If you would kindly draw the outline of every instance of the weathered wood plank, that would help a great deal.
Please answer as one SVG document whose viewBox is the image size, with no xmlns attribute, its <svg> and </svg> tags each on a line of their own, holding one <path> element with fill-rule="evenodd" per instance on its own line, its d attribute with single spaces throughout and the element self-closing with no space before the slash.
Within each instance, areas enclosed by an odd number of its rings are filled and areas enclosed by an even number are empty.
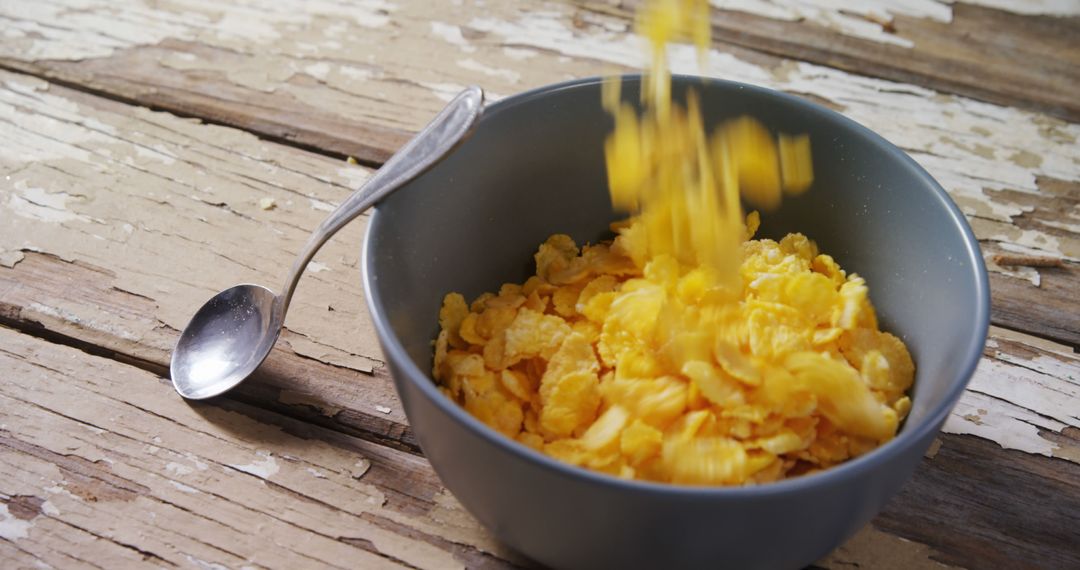
<svg viewBox="0 0 1080 570">
<path fill-rule="evenodd" d="M 976 437 L 947 437 L 932 459 L 928 458 L 875 522 L 880 530 L 934 545 L 934 558 L 945 563 L 973 568 L 1076 568 L 1080 563 L 1080 553 L 1075 546 L 1080 543 L 1080 476 L 1046 469 L 1054 464 L 1017 452 L 1002 453 L 990 442 Z M 979 528 L 979 532 L 963 532 L 959 528 Z M 1040 480 L 1040 485 L 1030 485 L 1031 480 Z"/>
<path fill-rule="evenodd" d="M 528 566 L 493 542 L 441 487 L 424 459 L 229 400 L 185 405 L 163 379 L 145 371 L 0 328 L 0 366 L 16 381 L 0 384 L 0 530 L 18 552 L 0 552 L 0 561 L 34 560 L 62 567 L 273 565 L 288 563 L 319 567 L 405 565 L 424 568 Z M 946 436 L 876 522 L 818 564 L 827 568 L 852 567 L 941 568 L 938 562 L 978 568 L 993 560 L 1013 566 L 1035 559 L 1064 568 L 1076 562 L 1078 479 L 1056 469 L 1062 462 L 1010 451 L 1006 462 L 991 442 L 968 436 Z"/>
<path fill-rule="evenodd" d="M 53 332 L 159 367 L 166 365 L 175 336 L 202 301 L 229 284 L 248 281 L 274 284 L 283 274 L 308 232 L 366 171 L 334 160 L 259 141 L 246 133 L 196 123 L 49 86 L 35 79 L 1 73 L 0 120 L 7 121 L 10 137 L 1 142 L 0 210 L 8 222 L 0 230 L 0 249 L 15 254 L 0 275 L 0 298 L 7 320 L 18 327 L 35 322 Z M 243 393 L 299 411 L 310 406 L 336 423 L 410 446 L 404 416 L 392 390 L 365 308 L 356 267 L 363 218 L 322 251 L 298 291 L 283 341 L 268 365 L 266 378 Z M 1072 382 L 1063 371 L 1077 362 L 1062 352 L 1066 364 L 1035 385 L 1065 386 Z M 1059 417 L 1060 424 L 1043 426 L 1058 433 L 1075 420 Z M 1028 413 L 1046 415 L 1047 402 L 1036 402 Z M 271 210 L 260 209 L 258 201 L 268 198 L 278 204 Z"/>
<path fill-rule="evenodd" d="M 510 564 L 516 559 L 497 544 L 444 492 L 427 463 L 421 458 L 233 402 L 185 404 L 159 377 L 138 369 L 0 328 L 0 366 L 12 380 L 0 386 L 0 524 L 4 537 L 26 555 L 60 567 L 86 565 L 109 568 L 128 565 L 197 567 L 253 565 L 267 567 L 459 568 Z"/>
<path fill-rule="evenodd" d="M 848 5 L 816 0 L 788 3 L 753 0 L 722 0 L 711 3 L 721 8 L 713 13 L 714 39 L 787 58 L 830 66 L 864 75 L 905 82 L 996 103 L 1034 109 L 1074 122 L 1080 119 L 1080 103 L 1075 96 L 1080 84 L 1080 8 L 1064 9 L 1053 15 L 1011 13 L 1009 2 L 999 2 L 995 9 L 963 2 L 949 3 L 926 1 L 863 2 Z M 629 17 L 640 2 L 607 3 L 601 0 L 583 3 L 586 9 Z M 1010 7 L 1023 10 L 1021 1 Z"/>
<path fill-rule="evenodd" d="M 10 325 L 87 348 L 159 373 L 165 369 L 173 342 L 192 308 L 218 288 L 244 279 L 274 283 L 302 239 L 323 215 L 321 204 L 340 199 L 351 176 L 365 175 L 338 162 L 257 140 L 250 136 L 45 86 L 33 79 L 4 76 L 20 107 L 36 109 L 34 115 L 11 114 L 6 132 L 20 139 L 19 153 L 5 153 L 3 174 L 4 248 L 17 253 L 0 270 L 0 319 Z M 360 300 L 355 243 L 331 245 L 328 256 L 318 258 L 327 268 L 306 279 L 289 332 L 257 378 L 232 398 L 216 403 L 281 426 L 289 415 L 368 439 L 416 449 L 384 369 Z M 1037 500 L 1047 481 L 1075 481 L 1080 456 L 1075 409 L 1080 363 L 1069 348 L 1007 331 L 994 330 L 986 359 L 946 432 L 980 436 L 942 435 L 943 446 L 964 449 L 968 440 L 980 441 L 989 462 L 1031 461 L 1035 475 L 998 481 L 989 474 L 963 471 L 958 463 L 924 463 L 934 474 L 912 492 L 912 501 L 939 493 L 934 482 L 952 477 L 1013 497 L 1017 505 Z M 368 445 L 366 453 L 388 456 L 382 493 L 411 513 L 415 495 L 432 502 L 441 491 L 418 457 Z M 979 561 L 979 538 L 995 531 L 994 504 L 975 501 L 964 506 L 980 524 L 950 528 L 954 536 L 938 554 L 916 549 L 910 554 L 920 560 Z M 890 537 L 903 536 L 940 544 L 921 533 L 923 505 L 877 521 Z M 132 373 L 151 389 L 168 395 L 172 407 L 180 403 L 156 376 Z M 994 556 L 1015 556 L 1031 545 L 1003 541 Z M 858 544 L 908 546 L 868 531 Z M 853 545 L 833 560 L 838 566 L 864 552 Z M 337 319 L 343 313 L 349 317 L 322 329 L 306 320 Z M 272 211 L 256 206 L 262 197 L 273 197 L 279 205 Z M 295 341 L 302 334 L 318 352 L 311 354 Z M 289 432 L 300 433 L 307 423 L 291 422 Z M 150 409 L 156 415 L 170 417 L 167 407 Z M 1013 385 L 1026 387 L 1022 395 L 1009 391 Z M 262 261 L 239 264 L 248 254 Z M 446 539 L 443 529 L 426 534 Z M 1024 520 L 1030 528 L 1038 528 L 1039 520 Z M 445 550 L 458 548 L 431 538 Z"/>
<path fill-rule="evenodd" d="M 33 125 L 20 124 L 16 115 L 0 116 L 11 152 L 0 153 L 3 214 L 0 266 L 16 269 L 3 280 L 0 317 L 41 326 L 163 370 L 178 333 L 196 307 L 220 289 L 239 282 L 260 282 L 275 287 L 311 229 L 368 171 L 344 163 L 261 142 L 249 135 L 200 124 L 93 98 L 99 113 L 78 106 L 81 95 L 59 98 L 32 90 L 18 94 L 11 105 L 36 106 Z M 242 395 L 279 404 L 297 414 L 309 409 L 323 421 L 347 420 L 346 424 L 366 435 L 415 447 L 384 367 L 365 309 L 357 264 L 364 223 L 363 218 L 324 247 L 303 280 L 281 341 L 258 381 L 246 387 Z M 53 326 L 55 322 L 77 323 L 77 333 Z M 259 200 L 274 199 L 273 209 L 262 209 Z"/>
<path fill-rule="evenodd" d="M 134 0 L 122 3 L 90 2 L 78 11 L 65 10 L 64 3 L 36 2 L 34 10 L 0 13 L 13 31 L 0 40 L 0 63 L 142 104 L 246 128 L 270 138 L 377 163 L 429 118 L 460 85 L 478 82 L 497 96 L 568 78 L 640 68 L 640 44 L 629 35 L 627 12 L 603 14 L 557 2 L 503 3 L 477 8 L 417 2 L 385 3 L 352 9 L 334 4 L 280 3 L 265 11 L 201 0 L 151 5 Z M 1080 324 L 1071 316 L 1068 286 L 1053 286 L 1056 275 L 1072 281 L 1080 255 L 1080 159 L 1074 151 L 1080 127 L 1039 113 L 986 104 L 908 84 L 865 77 L 833 68 L 792 61 L 718 42 L 700 69 L 691 48 L 674 50 L 675 70 L 719 76 L 799 93 L 833 107 L 876 130 L 909 152 L 942 182 L 972 220 L 979 238 L 988 249 L 1029 250 L 1067 260 L 1069 270 L 1048 275 L 1046 287 L 1002 286 L 994 292 L 1002 310 L 995 312 L 995 323 L 1080 346 Z M 1015 285 L 999 275 L 1014 275 L 1034 281 L 1046 270 L 1009 271 L 993 266 L 996 281 Z M 1024 306 L 1050 307 L 1048 311 L 1024 313 Z"/>
</svg>

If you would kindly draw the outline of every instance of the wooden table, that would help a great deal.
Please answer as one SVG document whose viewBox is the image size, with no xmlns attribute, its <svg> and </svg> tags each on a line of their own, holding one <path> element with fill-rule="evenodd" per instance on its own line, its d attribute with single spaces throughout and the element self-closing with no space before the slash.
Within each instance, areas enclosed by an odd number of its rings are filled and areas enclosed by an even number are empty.
<svg viewBox="0 0 1080 570">
<path fill-rule="evenodd" d="M 170 349 L 193 310 L 217 290 L 241 281 L 279 285 L 295 252 L 323 216 L 466 83 L 482 84 L 495 98 L 564 79 L 640 68 L 640 49 L 629 31 L 635 6 L 628 2 L 339 0 L 262 2 L 113 0 L 31 0 L 0 2 L 0 538 L 0 568 L 486 567 L 531 566 L 484 531 L 441 485 L 419 450 L 394 392 L 362 299 L 357 257 L 366 219 L 358 220 L 321 251 L 300 285 L 283 338 L 255 379 L 225 398 L 188 405 L 173 392 L 166 375 Z M 969 217 L 991 269 L 994 323 L 981 365 L 960 403 L 915 475 L 874 522 L 818 565 L 827 568 L 1079 568 L 1080 556 L 1080 309 L 1076 300 L 1080 259 L 1080 3 L 1073 0 L 906 0 L 837 12 L 834 2 L 743 0 L 713 13 L 714 40 L 704 72 L 796 93 L 838 110 L 901 146 L 937 177 Z M 997 265 L 994 254 L 1048 255 L 1064 266 L 1041 268 Z M 690 48 L 676 51 L 676 71 L 698 72 Z"/>
</svg>

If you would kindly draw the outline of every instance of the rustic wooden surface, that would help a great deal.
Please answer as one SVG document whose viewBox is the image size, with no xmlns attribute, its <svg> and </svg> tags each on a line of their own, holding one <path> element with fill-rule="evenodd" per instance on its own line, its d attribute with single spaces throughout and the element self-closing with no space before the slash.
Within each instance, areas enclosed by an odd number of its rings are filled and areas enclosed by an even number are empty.
<svg viewBox="0 0 1080 570">
<path fill-rule="evenodd" d="M 309 567 L 499 567 L 529 564 L 500 546 L 442 489 L 409 431 L 364 309 L 357 265 L 363 217 L 328 244 L 301 283 L 281 342 L 254 380 L 226 398 L 189 407 L 167 384 L 168 352 L 193 309 L 217 290 L 240 281 L 277 285 L 309 231 L 462 85 L 476 82 L 498 97 L 568 78 L 637 69 L 639 47 L 628 31 L 634 2 L 357 2 L 64 1 L 0 2 L 0 138 L 0 439 L 0 566 L 5 567 Z M 840 11 L 827 1 L 715 1 L 715 40 L 703 72 L 797 93 L 839 110 L 901 146 L 938 178 L 969 217 L 990 264 L 994 327 L 976 376 L 916 475 L 873 523 L 818 565 L 829 568 L 1080 567 L 1080 317 L 1076 297 L 1080 259 L 1080 118 L 1080 5 L 1069 1 L 975 0 L 957 3 L 905 0 Z M 1001 252 L 1061 258 L 1060 268 L 998 267 L 991 258 Z M 698 72 L 688 48 L 675 54 L 677 71 Z"/>
</svg>

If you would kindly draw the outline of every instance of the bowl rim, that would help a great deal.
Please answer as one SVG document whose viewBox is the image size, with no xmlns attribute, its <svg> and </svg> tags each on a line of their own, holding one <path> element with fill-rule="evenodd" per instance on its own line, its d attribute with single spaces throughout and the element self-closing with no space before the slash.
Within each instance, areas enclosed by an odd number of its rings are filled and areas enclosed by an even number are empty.
<svg viewBox="0 0 1080 570">
<path fill-rule="evenodd" d="M 562 462 L 505 436 L 474 417 L 438 390 L 432 377 L 415 364 L 394 332 L 383 307 L 382 299 L 372 281 L 372 237 L 380 221 L 378 204 L 371 214 L 362 245 L 361 268 L 365 299 L 378 336 L 389 361 L 397 363 L 401 374 L 441 410 L 465 426 L 468 431 L 518 459 L 559 476 L 585 484 L 610 487 L 631 492 L 679 497 L 745 499 L 787 495 L 844 483 L 856 478 L 876 464 L 888 463 L 940 428 L 967 386 L 981 358 L 989 329 L 990 313 L 989 279 L 978 242 L 962 212 L 936 180 L 904 151 L 870 129 L 839 113 L 807 99 L 765 87 L 711 77 L 673 74 L 672 81 L 748 91 L 783 104 L 793 105 L 839 123 L 907 165 L 919 181 L 930 188 L 933 199 L 946 210 L 953 224 L 961 235 L 969 262 L 976 278 L 974 294 L 976 303 L 973 334 L 964 351 L 964 362 L 958 379 L 922 422 L 901 430 L 893 439 L 863 455 L 813 474 L 758 485 L 738 486 L 685 485 L 625 479 Z M 558 92 L 598 85 L 609 77 L 617 77 L 624 82 L 643 81 L 643 74 L 624 74 L 611 76 L 594 76 L 541 86 L 490 103 L 485 108 L 481 123 L 489 116 Z"/>
</svg>

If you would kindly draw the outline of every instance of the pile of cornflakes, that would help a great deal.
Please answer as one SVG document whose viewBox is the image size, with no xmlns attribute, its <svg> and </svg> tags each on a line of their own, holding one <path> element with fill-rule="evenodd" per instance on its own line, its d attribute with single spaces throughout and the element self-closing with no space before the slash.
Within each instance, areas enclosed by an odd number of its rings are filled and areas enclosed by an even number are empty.
<svg viewBox="0 0 1080 570">
<path fill-rule="evenodd" d="M 691 484 L 757 484 L 825 468 L 868 451 L 893 437 L 911 402 L 904 393 L 911 385 L 915 367 L 901 340 L 879 329 L 863 278 L 845 272 L 801 234 L 790 234 L 779 242 L 763 239 L 743 242 L 739 287 L 727 287 L 709 266 L 687 267 L 665 254 L 638 264 L 647 249 L 639 219 L 618 228 L 614 242 L 578 248 L 567 235 L 553 235 L 536 252 L 537 272 L 522 285 L 504 284 L 497 294 L 484 294 L 470 305 L 456 292 L 446 296 L 440 315 L 441 331 L 436 342 L 434 375 L 444 393 L 482 421 L 511 438 L 564 461 L 622 477 Z"/>
<path fill-rule="evenodd" d="M 820 470 L 867 452 L 892 438 L 912 403 L 905 393 L 913 382 L 914 364 L 902 341 L 879 329 L 863 278 L 846 272 L 802 234 L 793 233 L 780 240 L 752 239 L 760 220 L 757 212 L 744 216 L 739 196 L 765 211 L 778 205 L 783 194 L 802 193 L 812 181 L 809 141 L 805 136 L 774 136 L 749 117 L 733 120 L 706 134 L 695 97 L 690 96 L 685 110 L 670 101 L 670 77 L 656 56 L 643 93 L 645 111 L 640 117 L 619 99 L 617 84 L 605 85 L 605 105 L 615 117 L 615 128 L 605 148 L 613 204 L 636 214 L 613 227 L 614 241 L 578 247 L 568 235 L 553 235 L 536 251 L 536 273 L 522 284 L 508 284 L 469 303 L 457 292 L 446 295 L 440 313 L 433 374 L 443 392 L 480 420 L 510 438 L 566 462 L 621 477 L 682 484 L 741 485 L 762 483 Z M 654 0 L 647 3 L 638 29 L 656 45 L 681 37 L 708 42 L 708 29 L 700 26 L 703 0 Z"/>
</svg>

